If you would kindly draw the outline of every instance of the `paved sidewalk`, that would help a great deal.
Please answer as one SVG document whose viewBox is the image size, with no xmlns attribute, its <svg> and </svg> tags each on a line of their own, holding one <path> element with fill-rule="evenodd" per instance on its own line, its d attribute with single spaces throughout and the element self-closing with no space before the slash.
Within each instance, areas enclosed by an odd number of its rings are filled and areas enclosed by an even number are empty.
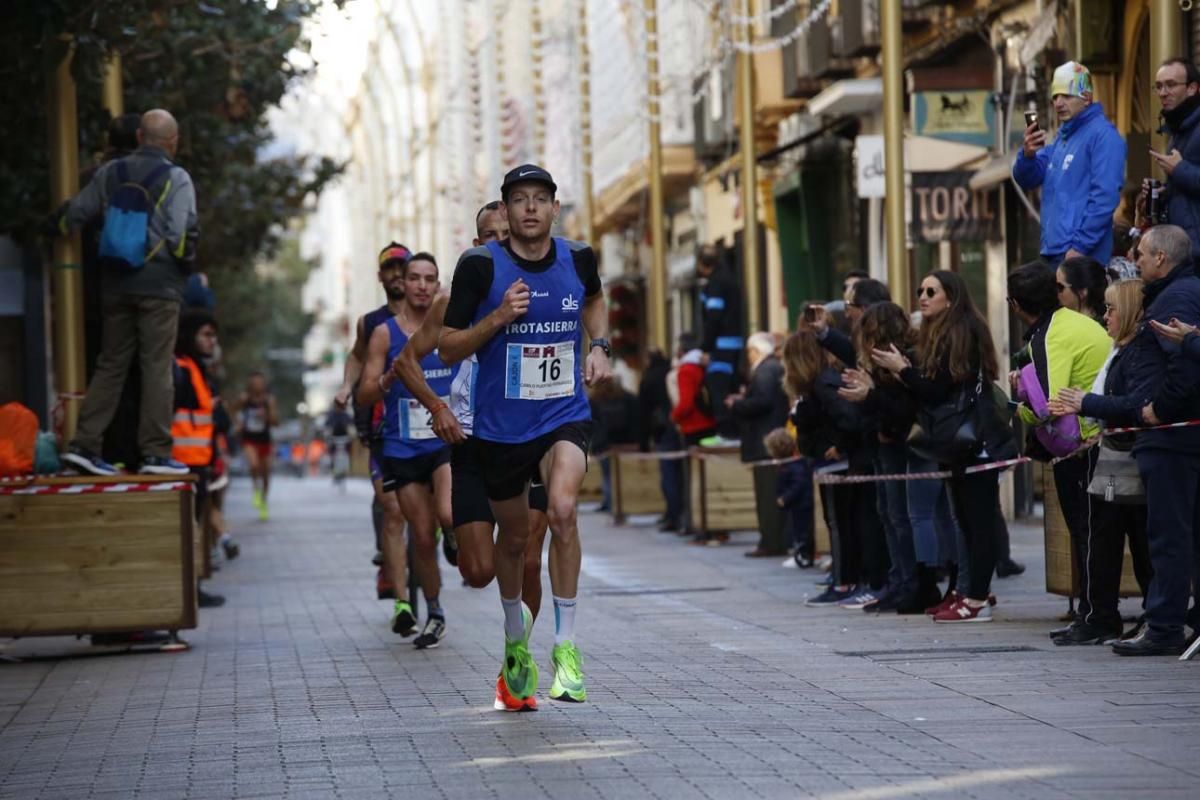
<svg viewBox="0 0 1200 800">
<path fill-rule="evenodd" d="M 590 702 L 568 706 L 546 700 L 553 627 L 549 588 L 532 644 L 543 671 L 538 714 L 507 715 L 491 711 L 491 692 L 501 656 L 501 616 L 496 591 L 463 589 L 453 569 L 443 568 L 450 633 L 440 649 L 419 652 L 388 629 L 389 604 L 374 600 L 367 484 L 353 482 L 342 496 L 324 480 L 282 480 L 275 487 L 271 522 L 254 523 L 243 481 L 230 500 L 243 557 L 223 567 L 209 587 L 229 598 L 226 607 L 203 612 L 188 653 L 57 658 L 0 664 L 0 798 L 418 797 L 459 798 L 840 798 L 949 797 L 1012 798 L 1198 797 L 1200 790 L 1200 664 L 1166 659 L 1119 659 L 1104 648 L 1054 648 L 1045 636 L 1066 603 L 1042 592 L 1040 531 L 1014 526 L 1014 555 L 1031 567 L 1024 576 L 997 582 L 996 623 L 939 627 L 926 620 L 802 606 L 814 591 L 813 574 L 742 556 L 749 534 L 722 548 L 690 547 L 649 527 L 611 527 L 600 514 L 582 514 L 585 556 L 578 621 Z M 86 652 L 74 639 L 0 641 L 0 658 Z"/>
</svg>

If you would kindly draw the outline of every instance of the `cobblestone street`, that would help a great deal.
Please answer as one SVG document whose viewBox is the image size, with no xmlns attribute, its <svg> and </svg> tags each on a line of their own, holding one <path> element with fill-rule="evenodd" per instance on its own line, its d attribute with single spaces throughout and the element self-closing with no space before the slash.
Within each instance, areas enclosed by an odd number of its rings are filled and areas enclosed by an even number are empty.
<svg viewBox="0 0 1200 800">
<path fill-rule="evenodd" d="M 647 525 L 614 527 L 599 513 L 581 514 L 585 554 L 578 620 L 590 701 L 566 706 L 546 699 L 553 628 L 549 586 L 532 646 L 542 668 L 539 714 L 505 715 L 490 708 L 501 651 L 501 614 L 495 588 L 466 590 L 453 569 L 444 567 L 449 634 L 437 650 L 419 651 L 389 631 L 390 604 L 374 600 L 368 485 L 353 481 L 341 495 L 324 480 L 281 479 L 274 488 L 271 522 L 252 521 L 246 481 L 237 482 L 229 508 L 243 556 L 224 566 L 207 587 L 229 599 L 223 608 L 202 611 L 188 652 L 89 656 L 86 641 L 51 639 L 0 642 L 0 673 L 0 796 L 15 798 L 429 797 L 452 798 L 882 798 L 927 796 L 1019 798 L 1196 797 L 1200 780 L 1200 665 L 1167 658 L 1120 659 L 1105 648 L 1055 648 L 1045 636 L 1067 604 L 1044 593 L 1040 530 L 1014 525 L 1014 556 L 1030 566 L 1025 575 L 997 582 L 996 621 L 988 625 L 936 626 L 927 619 L 803 607 L 815 575 L 741 555 L 755 538 L 747 533 L 722 548 L 689 547 Z"/>
</svg>

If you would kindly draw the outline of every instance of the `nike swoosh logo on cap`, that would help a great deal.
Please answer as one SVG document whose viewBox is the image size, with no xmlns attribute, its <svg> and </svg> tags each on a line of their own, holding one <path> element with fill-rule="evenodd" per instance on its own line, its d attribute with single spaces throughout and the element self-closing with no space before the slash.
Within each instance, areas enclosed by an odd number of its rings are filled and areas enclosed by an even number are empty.
<svg viewBox="0 0 1200 800">
<path fill-rule="evenodd" d="M 530 170 L 532 171 L 528 171 L 519 173 L 517 177 L 523 177 L 527 175 L 533 174 L 537 174 L 538 170 Z"/>
</svg>

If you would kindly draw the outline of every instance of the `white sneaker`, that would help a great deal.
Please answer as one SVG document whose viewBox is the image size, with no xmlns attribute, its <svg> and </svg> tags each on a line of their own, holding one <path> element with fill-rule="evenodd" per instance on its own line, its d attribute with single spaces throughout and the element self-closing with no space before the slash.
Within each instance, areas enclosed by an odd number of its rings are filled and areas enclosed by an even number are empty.
<svg viewBox="0 0 1200 800">
<path fill-rule="evenodd" d="M 781 564 L 782 567 L 795 569 L 799 566 L 796 561 L 794 556 L 788 556 Z"/>
</svg>

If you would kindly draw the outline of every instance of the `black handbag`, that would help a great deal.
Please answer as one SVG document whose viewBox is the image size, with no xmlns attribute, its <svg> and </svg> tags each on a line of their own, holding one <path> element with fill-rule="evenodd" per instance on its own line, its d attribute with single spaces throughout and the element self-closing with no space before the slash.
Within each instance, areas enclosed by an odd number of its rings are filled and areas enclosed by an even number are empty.
<svg viewBox="0 0 1200 800">
<path fill-rule="evenodd" d="M 976 411 L 982 390 L 982 378 L 974 386 L 963 384 L 952 398 L 933 406 L 922 405 L 917 409 L 916 423 L 908 438 L 908 445 L 917 455 L 941 464 L 954 464 L 972 460 L 983 448 L 983 440 Z"/>
<path fill-rule="evenodd" d="M 1016 457 L 1017 451 L 1011 430 L 1000 415 L 997 394 L 1003 395 L 994 385 L 985 382 L 981 374 L 975 385 L 964 384 L 953 398 L 934 406 L 918 407 L 916 423 L 908 439 L 908 445 L 917 455 L 944 465 L 960 465 L 977 459 L 986 449 L 988 457 L 1000 460 Z"/>
</svg>

